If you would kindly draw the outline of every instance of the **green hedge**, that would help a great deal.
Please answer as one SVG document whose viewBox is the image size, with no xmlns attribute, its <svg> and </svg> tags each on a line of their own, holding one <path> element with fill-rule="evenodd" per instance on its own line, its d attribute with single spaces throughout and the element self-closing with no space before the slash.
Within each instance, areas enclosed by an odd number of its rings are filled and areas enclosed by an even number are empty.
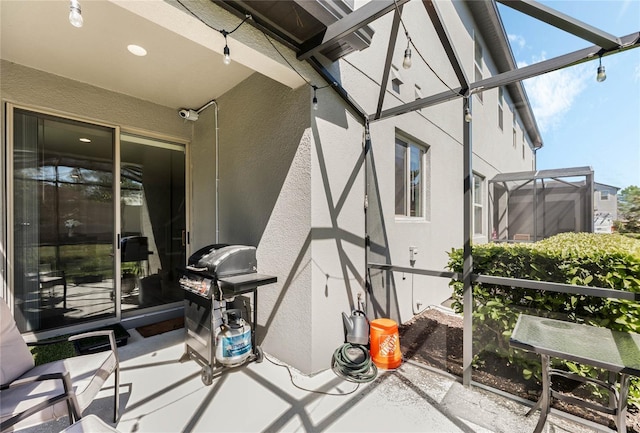
<svg viewBox="0 0 640 433">
<path fill-rule="evenodd" d="M 640 292 L 640 240 L 614 234 L 565 233 L 534 243 L 492 243 L 473 246 L 474 273 L 486 275 L 599 287 L 636 292 Z M 475 361 L 482 363 L 482 351 L 494 353 L 520 368 L 525 378 L 535 377 L 540 380 L 540 365 L 536 357 L 510 348 L 508 341 L 518 316 L 522 312 L 605 327 L 616 330 L 640 333 L 640 303 L 631 301 L 600 298 L 485 284 L 475 284 L 473 288 L 474 301 L 473 312 L 474 345 Z M 462 249 L 453 249 L 449 254 L 449 270 L 462 273 L 463 255 Z M 602 376 L 602 372 L 596 369 L 564 362 L 564 368 L 590 377 Z M 458 312 L 463 312 L 462 299 L 462 282 L 451 281 L 454 292 L 453 308 Z M 629 401 L 640 407 L 640 380 L 633 377 Z"/>
</svg>

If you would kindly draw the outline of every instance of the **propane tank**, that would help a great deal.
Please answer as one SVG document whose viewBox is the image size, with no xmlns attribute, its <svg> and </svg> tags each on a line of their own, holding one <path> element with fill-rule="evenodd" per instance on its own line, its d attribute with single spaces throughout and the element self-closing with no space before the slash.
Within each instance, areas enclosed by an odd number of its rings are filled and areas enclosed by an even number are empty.
<svg viewBox="0 0 640 433">
<path fill-rule="evenodd" d="M 216 333 L 216 349 L 215 354 L 216 360 L 225 366 L 230 367 L 236 366 L 242 364 L 250 355 L 252 350 L 251 335 L 251 326 L 244 321 L 240 309 L 231 309 L 223 312 L 223 323 L 218 329 Z"/>
</svg>

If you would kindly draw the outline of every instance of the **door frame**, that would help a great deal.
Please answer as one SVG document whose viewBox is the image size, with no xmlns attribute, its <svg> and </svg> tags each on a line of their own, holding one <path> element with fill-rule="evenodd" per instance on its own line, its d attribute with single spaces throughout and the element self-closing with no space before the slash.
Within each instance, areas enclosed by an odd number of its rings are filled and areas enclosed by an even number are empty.
<svg viewBox="0 0 640 433">
<path fill-rule="evenodd" d="M 3 189 L 5 198 L 3 204 L 5 217 L 3 229 L 4 247 L 3 264 L 2 296 L 14 315 L 14 293 L 12 289 L 14 283 L 13 266 L 13 252 L 15 241 L 12 228 L 14 224 L 13 180 L 14 130 L 14 109 L 21 109 L 39 114 L 53 116 L 112 129 L 115 135 L 113 156 L 114 160 L 113 174 L 114 182 L 113 188 L 114 206 L 114 228 L 112 246 L 114 253 L 114 275 L 121 275 L 121 265 L 118 240 L 121 236 L 120 197 L 119 183 L 114 180 L 120 178 L 120 139 L 122 134 L 128 134 L 184 145 L 185 155 L 185 226 L 187 234 L 187 240 L 185 249 L 186 257 L 190 254 L 189 236 L 191 220 L 190 210 L 191 196 L 190 142 L 184 139 L 137 128 L 127 127 L 91 118 L 87 118 L 66 112 L 4 100 L 2 101 L 5 114 L 4 119 L 5 132 L 4 137 L 4 151 L 0 160 L 2 164 L 0 171 L 4 173 Z M 121 283 L 119 278 L 114 278 L 115 304 L 115 316 L 48 330 L 27 332 L 22 335 L 28 341 L 33 341 L 37 338 L 49 338 L 65 333 L 77 333 L 87 329 L 110 325 L 122 322 L 121 297 Z M 174 310 L 183 305 L 179 302 L 138 310 L 125 318 L 133 321 L 136 316 L 154 316 L 166 310 Z"/>
</svg>

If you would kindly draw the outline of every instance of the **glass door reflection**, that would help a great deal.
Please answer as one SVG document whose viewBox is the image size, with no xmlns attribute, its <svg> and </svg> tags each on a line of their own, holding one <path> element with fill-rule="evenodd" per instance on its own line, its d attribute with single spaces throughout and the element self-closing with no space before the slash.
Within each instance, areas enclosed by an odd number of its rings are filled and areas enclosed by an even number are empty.
<svg viewBox="0 0 640 433">
<path fill-rule="evenodd" d="M 176 268 L 184 265 L 186 252 L 184 235 L 186 226 L 185 205 L 185 150 L 184 146 L 136 136 L 122 134 L 121 141 L 120 195 L 121 235 L 120 248 L 121 270 L 121 307 L 123 312 L 181 301 L 183 294 L 177 282 Z"/>
<path fill-rule="evenodd" d="M 113 160 L 115 129 L 54 117 L 15 108 L 13 135 L 13 240 L 14 266 L 13 270 L 15 314 L 21 332 L 45 330 L 91 320 L 115 317 L 115 306 L 109 294 L 114 290 L 114 264 L 113 250 L 114 228 Z"/>
</svg>

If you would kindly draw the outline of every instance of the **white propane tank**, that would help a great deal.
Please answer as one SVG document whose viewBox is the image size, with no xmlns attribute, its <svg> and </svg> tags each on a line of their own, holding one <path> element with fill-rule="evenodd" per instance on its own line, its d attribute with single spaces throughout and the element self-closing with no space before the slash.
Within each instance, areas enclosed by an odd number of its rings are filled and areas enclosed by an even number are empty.
<svg viewBox="0 0 640 433">
<path fill-rule="evenodd" d="M 244 321 L 241 316 L 241 310 L 237 309 L 230 309 L 223 313 L 224 324 L 217 329 L 216 336 L 216 347 L 215 354 L 216 360 L 225 366 L 230 367 L 241 365 L 250 355 L 252 350 L 251 335 L 251 326 Z"/>
</svg>

